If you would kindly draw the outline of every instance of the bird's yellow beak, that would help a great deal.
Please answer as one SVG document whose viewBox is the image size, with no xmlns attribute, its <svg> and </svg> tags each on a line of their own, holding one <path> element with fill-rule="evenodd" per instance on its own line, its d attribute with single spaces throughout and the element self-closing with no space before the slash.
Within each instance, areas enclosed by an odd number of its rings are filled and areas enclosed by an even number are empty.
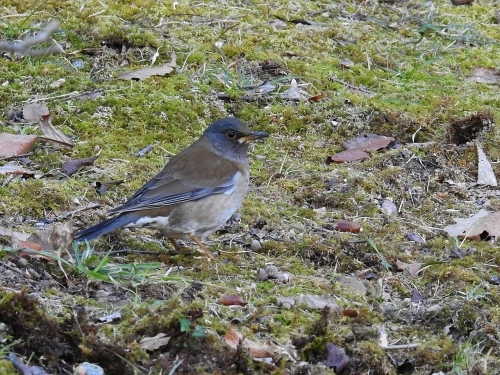
<svg viewBox="0 0 500 375">
<path fill-rule="evenodd" d="M 252 132 L 252 133 L 246 136 L 240 138 L 237 140 L 241 143 L 249 141 L 253 141 L 258 139 L 265 138 L 269 136 L 269 134 L 265 132 L 259 132 L 255 131 L 257 132 Z"/>
</svg>

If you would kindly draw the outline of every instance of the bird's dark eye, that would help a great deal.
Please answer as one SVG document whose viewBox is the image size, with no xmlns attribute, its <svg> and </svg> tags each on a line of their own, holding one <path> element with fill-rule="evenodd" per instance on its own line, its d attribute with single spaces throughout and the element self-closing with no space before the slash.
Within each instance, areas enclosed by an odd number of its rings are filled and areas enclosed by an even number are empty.
<svg viewBox="0 0 500 375">
<path fill-rule="evenodd" d="M 226 135 L 228 139 L 235 139 L 237 135 L 235 131 L 231 130 L 230 130 L 226 132 Z"/>
</svg>

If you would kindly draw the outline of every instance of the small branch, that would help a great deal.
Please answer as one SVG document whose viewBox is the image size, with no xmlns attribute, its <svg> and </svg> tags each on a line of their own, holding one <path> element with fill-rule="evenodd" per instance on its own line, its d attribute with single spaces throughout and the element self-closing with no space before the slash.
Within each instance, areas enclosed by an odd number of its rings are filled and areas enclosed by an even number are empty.
<svg viewBox="0 0 500 375">
<path fill-rule="evenodd" d="M 74 215 L 74 214 L 87 210 L 96 208 L 101 207 L 101 204 L 97 203 L 95 203 L 87 206 L 76 209 L 65 213 L 57 217 L 56 220 L 66 219 L 67 218 Z"/>
<path fill-rule="evenodd" d="M 11 42 L 6 42 L 0 43 L 0 53 L 8 52 L 24 56 L 38 57 L 51 54 L 64 53 L 64 50 L 62 46 L 56 42 L 52 45 L 46 48 L 36 49 L 32 49 L 30 48 L 52 40 L 51 36 L 55 31 L 59 30 L 59 21 L 51 21 L 45 28 L 38 33 L 34 35 L 26 37 L 24 40 Z"/>
<path fill-rule="evenodd" d="M 415 348 L 419 346 L 418 342 L 413 344 L 408 344 L 394 345 L 390 345 L 385 348 L 388 350 L 407 349 L 414 348 Z"/>
<path fill-rule="evenodd" d="M 355 86 L 336 78 L 332 77 L 329 78 L 329 79 L 334 82 L 340 83 L 341 84 L 349 88 L 356 90 L 372 95 L 376 95 L 376 93 L 360 87 Z"/>
</svg>

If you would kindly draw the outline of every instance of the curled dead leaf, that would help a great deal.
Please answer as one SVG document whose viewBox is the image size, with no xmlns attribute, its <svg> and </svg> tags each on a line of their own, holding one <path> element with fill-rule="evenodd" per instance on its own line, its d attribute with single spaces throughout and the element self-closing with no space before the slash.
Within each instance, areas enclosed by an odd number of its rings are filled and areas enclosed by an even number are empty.
<svg viewBox="0 0 500 375">
<path fill-rule="evenodd" d="M 153 337 L 146 337 L 141 340 L 140 339 L 139 345 L 142 349 L 150 351 L 153 351 L 169 343 L 170 337 L 168 336 L 164 333 L 160 333 Z"/>
<path fill-rule="evenodd" d="M 219 300 L 222 305 L 228 306 L 232 305 L 245 306 L 247 305 L 247 302 L 243 300 L 240 296 L 236 295 L 223 295 L 225 296 L 221 296 Z"/>
<path fill-rule="evenodd" d="M 353 222 L 347 221 L 341 221 L 337 223 L 336 223 L 334 227 L 334 229 L 341 232 L 360 233 L 363 231 L 362 227 L 358 224 Z"/>
<path fill-rule="evenodd" d="M 143 80 L 149 78 L 153 76 L 166 76 L 174 72 L 176 66 L 176 56 L 175 52 L 171 52 L 171 61 L 161 66 L 151 66 L 143 68 L 133 71 L 122 73 L 119 76 L 120 79 L 129 80 Z"/>
<path fill-rule="evenodd" d="M 100 156 L 98 155 L 95 156 L 78 159 L 74 159 L 66 161 L 62 164 L 62 167 L 64 171 L 68 177 L 72 175 L 78 171 L 80 169 L 86 166 L 91 166 L 93 165 L 95 160 Z"/>
<path fill-rule="evenodd" d="M 242 348 L 249 350 L 250 353 L 253 358 L 268 358 L 272 357 L 275 353 L 274 348 L 270 345 L 266 345 L 258 343 L 243 337 L 243 335 L 236 330 L 233 326 L 230 326 L 225 336 L 225 340 L 226 344 L 230 346 L 235 351 L 241 343 Z"/>
<path fill-rule="evenodd" d="M 421 268 L 423 264 L 424 263 L 415 263 L 411 264 L 403 262 L 399 260 L 396 261 L 396 266 L 398 270 L 407 271 L 410 276 L 414 276 Z"/>
<path fill-rule="evenodd" d="M 0 133 L 0 157 L 8 158 L 28 153 L 34 143 L 39 137 L 35 135 L 20 135 L 5 133 Z"/>
</svg>

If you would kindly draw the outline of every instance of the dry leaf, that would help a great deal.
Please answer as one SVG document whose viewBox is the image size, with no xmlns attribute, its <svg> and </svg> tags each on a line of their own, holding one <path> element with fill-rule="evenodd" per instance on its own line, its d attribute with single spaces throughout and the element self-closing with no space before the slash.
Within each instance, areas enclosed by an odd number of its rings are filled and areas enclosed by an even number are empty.
<svg viewBox="0 0 500 375">
<path fill-rule="evenodd" d="M 335 368 L 335 373 L 340 373 L 345 367 L 349 361 L 349 357 L 341 350 L 336 346 L 328 342 L 327 347 L 327 351 L 328 355 L 326 360 L 322 362 L 329 368 Z"/>
<path fill-rule="evenodd" d="M 394 143 L 395 139 L 391 137 L 382 136 L 374 134 L 364 134 L 342 143 L 342 145 L 345 150 L 332 156 L 328 156 L 325 161 L 327 165 L 333 162 L 344 162 L 361 160 L 369 157 L 368 151 L 375 151 L 391 147 Z"/>
<path fill-rule="evenodd" d="M 28 153 L 34 143 L 39 137 L 35 135 L 18 135 L 6 133 L 0 133 L 0 157 L 9 158 L 11 157 Z"/>
<path fill-rule="evenodd" d="M 168 344 L 169 341 L 171 337 L 166 337 L 168 336 L 164 333 L 160 333 L 153 337 L 146 337 L 141 340 L 140 339 L 139 345 L 142 349 L 150 351 L 153 351 L 167 344 Z"/>
<path fill-rule="evenodd" d="M 10 238 L 12 242 L 12 246 L 18 248 L 18 243 L 21 241 L 26 241 L 30 235 L 29 233 L 17 232 L 5 227 L 0 227 L 0 236 L 5 236 L 10 237 Z"/>
<path fill-rule="evenodd" d="M 359 316 L 359 311 L 354 309 L 343 309 L 341 312 L 342 316 L 351 317 L 355 317 Z"/>
<path fill-rule="evenodd" d="M 471 217 L 467 218 L 455 218 L 456 224 L 447 226 L 443 228 L 451 237 L 456 237 L 460 239 L 466 238 L 470 240 L 486 240 L 492 237 L 496 237 L 500 236 L 500 212 L 494 212 L 490 213 L 482 208 L 480 211 Z"/>
<path fill-rule="evenodd" d="M 46 104 L 44 103 L 30 103 L 32 104 L 28 104 L 23 107 L 23 116 L 26 121 L 31 122 L 40 122 L 42 117 L 45 116 L 50 115 L 50 113 Z"/>
<path fill-rule="evenodd" d="M 53 251 L 59 249 L 59 248 L 68 249 L 71 247 L 73 239 L 73 227 L 71 222 L 67 222 L 63 224 L 57 223 L 52 225 L 46 229 L 37 231 L 37 232 L 30 235 L 27 240 L 33 242 L 40 244 L 45 251 Z"/>
<path fill-rule="evenodd" d="M 477 149 L 478 155 L 478 176 L 477 183 L 481 185 L 497 186 L 497 180 L 491 164 L 488 159 L 486 155 L 478 143 L 476 142 Z"/>
<path fill-rule="evenodd" d="M 171 61 L 161 66 L 152 67 L 152 66 L 139 69 L 134 71 L 122 73 L 119 76 L 120 79 L 129 80 L 143 80 L 151 77 L 152 76 L 165 76 L 170 74 L 175 71 L 176 65 L 176 56 L 175 52 L 172 52 L 171 57 Z"/>
<path fill-rule="evenodd" d="M 328 165 L 334 162 L 340 163 L 361 160 L 369 157 L 368 153 L 362 150 L 358 149 L 352 149 L 350 150 L 342 151 L 334 155 L 326 157 L 325 163 Z"/>
<path fill-rule="evenodd" d="M 243 337 L 243 335 L 237 331 L 233 326 L 230 326 L 225 336 L 225 341 L 232 349 L 236 350 L 241 342 L 241 344 L 244 349 L 248 349 L 253 358 L 269 358 L 274 356 L 275 350 L 271 345 L 265 345 L 255 342 Z"/>
<path fill-rule="evenodd" d="M 221 296 L 219 300 L 222 305 L 228 306 L 232 305 L 245 306 L 247 305 L 247 302 L 243 300 L 240 296 L 236 295 L 223 295 L 225 296 Z"/>
<path fill-rule="evenodd" d="M 94 156 L 80 159 L 74 159 L 66 161 L 62 164 L 62 167 L 68 177 L 72 175 L 78 171 L 80 169 L 85 166 L 91 166 L 93 165 L 95 160 L 100 156 L 98 155 Z"/>
<path fill-rule="evenodd" d="M 32 122 L 38 122 L 41 130 L 44 135 L 42 139 L 48 140 L 55 147 L 72 147 L 73 143 L 69 137 L 60 130 L 55 128 L 54 127 L 51 122 L 51 116 L 47 106 L 43 103 L 32 103 L 23 107 L 23 115 L 25 120 Z"/>
<path fill-rule="evenodd" d="M 72 147 L 73 143 L 70 138 L 59 129 L 57 129 L 51 124 L 52 116 L 50 115 L 42 116 L 42 117 L 39 123 L 40 127 L 45 139 L 49 141 L 53 146 L 57 148 L 64 147 Z"/>
<path fill-rule="evenodd" d="M 289 99 L 287 100 L 297 101 L 308 100 L 310 96 L 308 93 L 300 88 L 295 78 L 293 78 L 290 84 L 290 88 L 286 90 L 282 93 L 279 95 L 284 99 Z"/>
<path fill-rule="evenodd" d="M 334 227 L 334 229 L 341 232 L 360 233 L 363 231 L 363 230 L 359 224 L 353 222 L 345 221 L 340 221 L 342 222 L 337 222 Z"/>
<path fill-rule="evenodd" d="M 410 276 L 414 276 L 421 268 L 423 264 L 424 263 L 419 263 L 409 264 L 398 260 L 397 259 L 396 264 L 397 269 L 405 271 L 407 271 Z"/>
<path fill-rule="evenodd" d="M 360 149 L 364 151 L 375 151 L 390 147 L 395 140 L 393 137 L 388 137 L 375 134 L 363 134 L 342 143 L 343 148 L 347 150 L 354 149 Z"/>
<path fill-rule="evenodd" d="M 26 169 L 14 164 L 7 164 L 0 167 L 0 174 L 9 174 L 20 175 L 33 176 L 36 174 L 33 171 Z"/>
<path fill-rule="evenodd" d="M 325 98 L 326 96 L 325 94 L 321 93 L 310 97 L 309 98 L 308 100 L 311 102 L 317 102 Z"/>
<path fill-rule="evenodd" d="M 467 79 L 474 82 L 478 83 L 491 84 L 498 84 L 500 76 L 498 71 L 494 68 L 482 67 L 474 67 L 471 74 Z"/>
</svg>

